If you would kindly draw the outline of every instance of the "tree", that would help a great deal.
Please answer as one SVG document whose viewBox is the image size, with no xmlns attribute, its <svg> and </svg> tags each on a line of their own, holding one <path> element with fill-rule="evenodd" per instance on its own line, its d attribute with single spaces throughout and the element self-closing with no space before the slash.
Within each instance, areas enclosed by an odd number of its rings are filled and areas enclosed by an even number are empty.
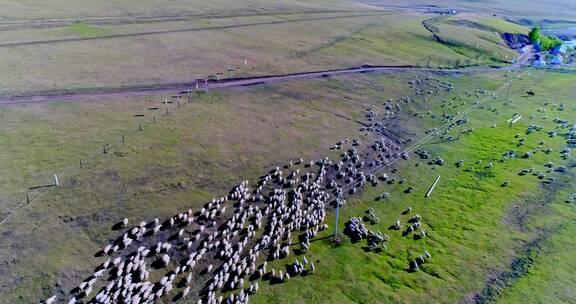
<svg viewBox="0 0 576 304">
<path fill-rule="evenodd" d="M 539 39 L 540 45 L 540 50 L 543 51 L 547 51 L 550 47 L 550 40 L 549 38 L 544 36 Z"/>
<path fill-rule="evenodd" d="M 548 36 L 542 35 L 540 27 L 536 26 L 531 29 L 531 30 L 528 35 L 530 40 L 533 43 L 531 44 L 535 44 L 539 43 L 540 45 L 540 50 L 543 51 L 547 51 L 556 47 L 562 44 L 562 39 L 561 41 L 558 37 L 552 36 Z"/>
<path fill-rule="evenodd" d="M 554 36 L 549 38 L 551 38 L 551 48 L 554 48 L 563 44 L 563 41 L 559 38 Z"/>
<path fill-rule="evenodd" d="M 533 44 L 539 41 L 540 41 L 541 37 L 542 37 L 541 30 L 539 26 L 536 26 L 532 28 L 528 35 L 530 40 Z"/>
</svg>

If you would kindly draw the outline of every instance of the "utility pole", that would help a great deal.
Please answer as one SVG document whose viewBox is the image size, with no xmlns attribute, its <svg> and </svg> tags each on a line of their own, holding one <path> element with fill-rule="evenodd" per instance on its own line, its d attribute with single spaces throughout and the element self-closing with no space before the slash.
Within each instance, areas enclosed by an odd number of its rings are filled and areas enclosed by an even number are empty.
<svg viewBox="0 0 576 304">
<path fill-rule="evenodd" d="M 333 236 L 335 241 L 339 241 L 338 237 L 339 223 L 339 211 L 342 198 L 342 195 L 339 193 L 336 199 L 336 214 L 335 223 L 334 236 Z"/>
<path fill-rule="evenodd" d="M 461 122 L 458 135 L 457 140 L 459 141 L 461 137 L 463 125 L 464 125 L 465 121 L 465 119 L 467 118 L 463 117 Z"/>
</svg>

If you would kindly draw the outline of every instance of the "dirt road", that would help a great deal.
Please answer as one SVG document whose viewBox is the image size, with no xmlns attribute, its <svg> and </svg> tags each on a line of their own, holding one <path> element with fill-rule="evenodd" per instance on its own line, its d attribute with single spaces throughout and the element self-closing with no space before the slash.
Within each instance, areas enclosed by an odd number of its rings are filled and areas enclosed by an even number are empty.
<svg viewBox="0 0 576 304">
<path fill-rule="evenodd" d="M 303 79 L 318 78 L 342 75 L 362 73 L 395 72 L 422 71 L 420 72 L 455 73 L 482 73 L 492 71 L 512 70 L 520 67 L 522 60 L 517 60 L 517 63 L 503 68 L 480 68 L 476 67 L 452 69 L 431 68 L 412 66 L 366 66 L 329 70 L 316 71 L 277 75 L 232 79 L 228 79 L 217 81 L 209 81 L 199 80 L 190 82 L 174 83 L 164 83 L 145 85 L 120 87 L 96 88 L 91 88 L 72 91 L 48 91 L 22 95 L 0 96 L 0 106 L 20 104 L 73 100 L 92 100 L 104 97 L 125 96 L 134 96 L 154 94 L 174 94 L 178 92 L 185 93 L 189 91 L 195 92 L 197 84 L 199 90 L 223 89 L 237 87 L 242 87 L 286 81 Z"/>
</svg>

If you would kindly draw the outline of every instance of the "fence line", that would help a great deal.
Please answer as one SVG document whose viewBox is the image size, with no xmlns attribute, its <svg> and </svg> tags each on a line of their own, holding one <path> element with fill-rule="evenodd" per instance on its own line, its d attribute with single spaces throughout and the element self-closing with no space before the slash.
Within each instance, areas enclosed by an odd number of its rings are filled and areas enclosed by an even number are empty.
<svg viewBox="0 0 576 304">
<path fill-rule="evenodd" d="M 166 114 L 159 113 L 153 116 L 151 121 L 145 122 L 138 122 L 138 126 L 135 128 L 121 131 L 121 133 L 116 135 L 119 139 L 118 142 L 112 141 L 103 145 L 102 148 L 94 149 L 83 157 L 79 159 L 79 163 L 75 162 L 67 167 L 54 174 L 61 178 L 61 184 L 65 177 L 70 177 L 70 174 L 78 173 L 79 171 L 87 168 L 101 156 L 110 153 L 114 150 L 116 150 L 123 146 L 129 136 L 134 136 L 144 131 L 145 128 L 150 126 L 156 124 L 156 116 L 163 117 L 169 116 L 169 112 L 164 113 Z M 28 205 L 32 205 L 34 201 L 40 198 L 46 193 L 57 186 L 50 183 L 36 188 L 32 187 L 27 189 L 26 199 L 17 203 L 15 206 L 7 211 L 8 215 L 0 221 L 0 227 L 6 222 L 19 210 Z M 186 98 L 188 101 L 182 104 L 191 103 L 193 94 L 189 88 Z M 178 100 L 175 107 L 171 110 L 178 110 L 184 106 L 180 107 L 180 100 Z M 168 103 L 164 101 L 160 104 L 165 104 L 168 108 Z"/>
</svg>

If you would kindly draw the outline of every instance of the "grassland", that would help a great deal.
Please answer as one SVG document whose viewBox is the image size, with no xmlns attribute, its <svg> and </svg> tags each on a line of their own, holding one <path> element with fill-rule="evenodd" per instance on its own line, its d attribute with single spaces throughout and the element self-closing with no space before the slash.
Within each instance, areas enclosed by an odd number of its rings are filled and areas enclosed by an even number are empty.
<svg viewBox="0 0 576 304">
<path fill-rule="evenodd" d="M 463 137 L 460 141 L 424 146 L 433 156 L 442 156 L 446 161 L 446 166 L 430 166 L 418 159 L 403 164 L 396 179 L 407 178 L 407 185 L 386 185 L 368 190 L 359 198 L 350 200 L 341 214 L 344 221 L 354 216 L 362 216 L 367 208 L 374 208 L 381 222 L 368 228 L 388 233 L 392 238 L 387 251 L 378 253 L 364 251 L 366 243 L 346 243 L 336 248 L 329 241 L 315 241 L 312 251 L 307 254 L 308 259 L 316 261 L 320 269 L 315 275 L 294 280 L 282 285 L 267 286 L 266 291 L 255 299 L 257 303 L 322 303 L 326 302 L 345 303 L 452 303 L 456 302 L 473 303 L 499 300 L 503 303 L 521 302 L 528 298 L 532 303 L 553 302 L 570 302 L 573 296 L 570 290 L 572 276 L 569 271 L 555 271 L 551 267 L 568 268 L 569 258 L 565 253 L 572 246 L 570 241 L 561 243 L 573 225 L 576 208 L 564 203 L 569 192 L 574 190 L 573 175 L 561 177 L 555 185 L 545 185 L 533 176 L 520 178 L 517 173 L 526 168 L 534 167 L 542 171 L 547 160 L 563 163 L 558 155 L 550 156 L 542 154 L 530 160 L 514 159 L 502 163 L 498 161 L 507 149 L 516 148 L 514 135 L 523 134 L 530 123 L 553 128 L 554 124 L 537 115 L 533 119 L 509 127 L 505 122 L 515 111 L 527 118 L 548 100 L 548 96 L 531 99 L 519 97 L 525 88 L 523 84 L 512 93 L 514 102 L 505 107 L 501 101 L 490 104 L 498 109 L 496 114 L 487 108 L 469 116 L 469 126 L 476 131 Z M 398 218 L 405 223 L 409 216 L 401 214 L 410 206 L 423 217 L 428 237 L 421 241 L 388 229 Z M 540 134 L 528 136 L 527 144 L 518 152 L 535 148 L 542 138 L 550 146 L 564 147 L 563 139 L 551 138 Z M 407 272 L 409 262 L 425 250 L 431 252 L 433 258 L 419 273 Z M 573 98 L 564 76 L 540 74 L 535 81 L 542 81 L 539 86 L 541 93 L 547 93 L 547 82 L 563 82 L 563 90 Z M 507 274 L 514 261 L 528 253 L 530 257 L 527 272 Z M 442 176 L 440 185 L 429 199 L 423 196 L 437 174 Z M 373 199 L 384 191 L 391 193 L 390 199 L 381 202 Z M 456 87 L 469 87 L 468 80 L 455 80 Z M 534 239 L 544 238 L 536 249 L 529 246 Z M 461 158 L 466 163 L 461 170 L 453 165 Z M 410 185 L 417 189 L 411 194 L 402 193 Z M 558 116 L 574 117 L 574 109 Z M 509 187 L 501 187 L 506 179 L 512 182 Z M 503 280 L 502 285 L 491 285 L 489 282 Z M 552 280 L 548 284 L 532 287 L 548 279 Z M 492 169 L 485 168 L 490 161 L 495 162 Z M 505 290 L 503 298 L 498 298 L 501 290 Z M 527 78 L 516 82 L 528 84 Z M 281 261 L 275 267 L 283 268 Z"/>
<path fill-rule="evenodd" d="M 570 303 L 576 297 L 573 287 L 574 275 L 569 266 L 572 262 L 570 253 L 574 251 L 575 247 L 573 235 L 575 228 L 572 225 L 560 230 L 552 237 L 543 242 L 537 254 L 533 257 L 535 266 L 531 269 L 525 277 L 521 279 L 509 290 L 504 293 L 498 303 Z M 555 206 L 558 210 L 553 215 L 562 215 L 571 214 L 570 211 L 561 210 L 567 208 L 559 204 Z"/>
<path fill-rule="evenodd" d="M 170 115 L 164 116 L 147 108 L 159 105 L 160 96 L 128 99 L 105 102 L 61 103 L 4 108 L 4 117 L 20 117 L 3 123 L 4 137 L 13 149 L 3 152 L 4 159 L 19 160 L 12 166 L 5 167 L 8 187 L 3 189 L 2 197 L 21 196 L 23 180 L 48 180 L 56 168 L 69 167 L 62 174 L 62 187 L 47 192 L 14 214 L 2 227 L 2 253 L 1 292 L 6 303 L 34 302 L 55 292 L 69 290 L 100 261 L 89 256 L 115 235 L 109 229 L 118 219 L 126 216 L 135 221 L 167 216 L 190 206 L 195 207 L 243 179 L 257 177 L 269 167 L 301 156 L 316 157 L 326 155 L 326 148 L 343 136 L 354 137 L 364 110 L 368 105 L 410 94 L 406 84 L 411 75 L 368 75 L 330 78 L 307 83 L 302 81 L 224 92 L 212 92 L 194 98 L 193 104 L 170 104 Z M 555 243 L 538 253 L 533 269 L 542 271 L 524 275 L 503 294 L 510 299 L 535 292 L 542 297 L 556 297 L 552 288 L 548 294 L 526 287 L 546 278 L 547 257 L 555 255 L 576 211 L 562 200 L 572 184 L 545 186 L 533 176 L 516 176 L 522 168 L 540 167 L 549 159 L 557 160 L 558 156 L 537 155 L 529 160 L 513 159 L 501 164 L 496 161 L 504 150 L 513 147 L 514 135 L 521 133 L 533 122 L 550 128 L 552 123 L 537 116 L 530 122 L 527 117 L 551 98 L 548 94 L 566 95 L 555 103 L 575 97 L 569 88 L 570 76 L 528 71 L 513 76 L 512 103 L 505 108 L 500 98 L 490 104 L 498 109 L 497 115 L 488 107 L 470 115 L 467 126 L 476 130 L 459 141 L 423 146 L 435 156 L 443 156 L 446 166 L 430 166 L 414 157 L 398 167 L 397 179 L 407 178 L 407 184 L 386 185 L 366 190 L 360 197 L 350 199 L 342 212 L 342 220 L 361 215 L 372 206 L 382 221 L 369 229 L 385 231 L 393 237 L 388 250 L 380 254 L 363 251 L 364 244 L 346 242 L 336 249 L 327 241 L 315 241 L 307 258 L 317 261 L 318 272 L 313 276 L 295 278 L 286 284 L 264 286 L 253 302 L 318 303 L 328 300 L 336 303 L 421 302 L 457 302 L 486 288 L 484 281 L 502 274 L 532 240 L 543 235 Z M 414 112 L 455 112 L 471 105 L 476 98 L 465 93 L 479 87 L 496 90 L 505 77 L 488 73 L 485 77 L 446 77 L 458 89 L 454 92 L 428 96 L 416 104 L 407 106 L 393 127 L 407 137 L 420 137 L 425 129 L 440 123 L 438 118 L 415 119 Z M 409 206 L 423 217 L 428 238 L 419 241 L 386 229 L 397 219 L 408 220 L 400 213 Z M 432 261 L 416 273 L 407 272 L 408 261 L 424 251 L 432 252 Z M 441 182 L 431 199 L 422 198 L 428 186 L 437 175 L 442 175 Z M 504 123 L 515 111 L 527 118 L 510 128 Z M 533 149 L 543 135 L 531 135 L 522 150 Z M 540 87 L 535 98 L 519 97 L 536 84 Z M 563 283 L 570 279 L 570 272 L 554 272 L 555 279 Z M 384 191 L 392 193 L 388 200 L 375 202 L 374 197 Z M 105 142 L 115 142 L 114 148 L 104 155 L 100 147 Z M 154 114 L 157 122 L 137 131 L 140 120 L 150 122 Z M 557 151 L 562 138 L 545 139 Z M 454 96 L 462 97 L 450 105 L 441 107 L 441 100 L 450 100 Z M 124 145 L 120 144 L 120 135 L 134 129 Z M 464 168 L 456 169 L 453 164 L 459 159 L 466 160 Z M 417 189 L 411 194 L 402 193 L 409 184 Z M 78 158 L 86 158 L 84 169 L 78 169 Z M 573 108 L 559 115 L 573 118 Z M 91 113 L 80 120 L 74 118 L 76 113 Z M 494 169 L 483 168 L 489 160 L 494 160 Z M 561 256 L 558 261 L 570 263 L 569 256 Z M 505 180 L 513 181 L 509 187 L 500 187 Z M 542 193 L 550 193 L 544 202 L 540 201 Z M 131 117 L 144 112 L 146 117 Z"/>
<path fill-rule="evenodd" d="M 190 1 L 179 0 L 171 2 L 169 6 L 163 5 L 163 2 L 155 0 L 137 1 L 108 2 L 90 1 L 82 3 L 68 0 L 55 0 L 45 3 L 39 4 L 33 1 L 2 0 L 2 4 L 10 14 L 1 16 L 4 21 L 25 20 L 32 21 L 36 20 L 98 18 L 123 17 L 128 15 L 133 17 L 142 16 L 155 16 L 159 15 L 168 16 L 191 14 L 197 15 L 202 14 L 245 12 L 267 12 L 288 11 L 317 10 L 326 10 L 326 3 L 319 1 L 302 1 L 298 0 L 278 1 L 249 0 L 243 1 L 217 0 L 209 2 L 196 0 Z M 338 1 L 331 1 L 331 10 L 354 9 L 360 6 Z"/>
<path fill-rule="evenodd" d="M 362 2 L 378 7 L 395 7 L 428 10 L 443 10 L 454 9 L 463 10 L 467 12 L 478 12 L 489 15 L 493 14 L 506 16 L 512 19 L 534 21 L 545 19 L 560 20 L 575 20 L 574 12 L 576 8 L 574 2 L 563 0 L 553 0 L 543 3 L 531 1 L 517 0 L 505 1 L 507 0 L 479 0 L 475 1 L 457 0 L 450 0 L 439 3 L 437 1 L 405 0 L 398 1 L 384 0 L 363 0 Z"/>
<path fill-rule="evenodd" d="M 340 139 L 366 136 L 359 130 L 367 107 L 374 105 L 381 114 L 384 101 L 412 95 L 418 102 L 402 105 L 403 111 L 387 126 L 404 139 L 425 137 L 425 131 L 443 124 L 441 113 L 456 114 L 480 100 L 491 101 L 468 115 L 464 128 L 475 130 L 458 137 L 458 127 L 420 147 L 447 161 L 443 166 L 432 165 L 412 153 L 409 160 L 394 165 L 398 173 L 386 172 L 406 184 L 380 184 L 348 199 L 342 211 L 340 224 L 372 207 L 382 221 L 368 227 L 391 235 L 387 250 L 378 253 L 367 250 L 365 242 L 351 243 L 346 237 L 339 247 L 326 240 L 315 240 L 306 256 L 317 264 L 317 273 L 280 284 L 261 283 L 260 291 L 250 302 L 262 303 L 571 303 L 576 297 L 572 270 L 576 206 L 564 202 L 574 191 L 574 169 L 563 175 L 543 166 L 549 159 L 557 165 L 571 165 L 558 154 L 566 141 L 560 136 L 548 137 L 547 132 L 555 129 L 554 117 L 576 120 L 574 74 L 526 69 L 515 72 L 488 72 L 483 74 L 403 73 L 361 74 L 212 91 L 179 99 L 156 95 L 6 106 L 0 109 L 0 221 L 0 249 L 0 303 L 35 303 L 52 295 L 65 295 L 103 261 L 93 254 L 120 234 L 109 228 L 124 216 L 135 222 L 171 216 L 190 207 L 195 209 L 245 179 L 253 181 L 270 168 L 301 157 L 312 159 L 338 154 L 327 149 Z M 502 32 L 525 33 L 527 29 L 504 20 L 499 14 L 511 14 L 520 1 L 499 2 L 498 16 L 475 13 L 487 10 L 485 1 L 449 1 L 444 5 L 459 5 L 471 11 L 458 16 L 440 18 L 405 9 L 394 13 L 377 10 L 370 6 L 390 2 L 290 1 L 172 1 L 168 7 L 154 0 L 111 2 L 0 0 L 4 12 L 0 19 L 0 64 L 5 72 L 0 75 L 0 95 L 73 91 L 86 88 L 117 88 L 127 86 L 189 81 L 234 67 L 233 77 L 383 64 L 449 67 L 473 64 L 503 65 L 515 56 L 499 39 Z M 404 225 L 410 216 L 401 213 L 409 207 L 422 216 L 427 237 L 419 240 L 388 228 L 399 218 Z M 436 92 L 433 86 L 422 87 L 424 94 L 414 96 L 408 80 L 432 76 L 455 84 L 454 92 Z M 541 151 L 526 159 L 520 157 L 500 161 L 505 150 L 518 149 L 517 155 L 538 148 L 540 140 L 555 150 L 549 156 Z M 522 2 L 523 12 L 514 17 L 545 18 L 541 5 Z M 433 256 L 418 272 L 408 272 L 409 262 L 426 250 Z M 533 168 L 557 179 L 548 185 L 532 174 L 518 175 L 524 168 Z M 563 10 L 558 18 L 570 19 L 572 4 L 555 0 L 546 5 Z M 431 198 L 424 198 L 424 194 L 437 175 L 442 177 Z M 524 117 L 512 126 L 506 122 L 515 112 Z M 60 177 L 61 187 L 50 187 L 54 173 Z M 530 124 L 542 126 L 543 130 L 525 134 Z M 278 261 L 270 265 L 280 270 L 292 261 Z M 480 92 L 479 88 L 498 93 L 497 99 Z M 387 200 L 374 200 L 384 191 L 391 193 Z M 329 213 L 328 224 L 334 228 L 333 213 Z M 404 192 L 409 185 L 416 189 L 411 194 Z M 433 31 L 424 27 L 432 19 Z M 560 103 L 567 105 L 564 111 L 557 110 Z M 394 5 L 413 5 L 411 0 Z M 525 96 L 530 89 L 536 96 Z M 454 164 L 463 159 L 462 168 Z"/>
<path fill-rule="evenodd" d="M 473 58 L 472 62 L 476 64 L 486 64 L 507 62 L 511 62 L 518 54 L 507 47 L 500 37 L 504 33 L 520 33 L 527 34 L 526 28 L 499 19 L 482 17 L 477 15 L 470 15 L 464 14 L 462 15 L 437 18 L 435 22 L 430 22 L 429 27 L 434 28 L 437 40 L 445 44 L 461 55 L 465 58 Z"/>
<path fill-rule="evenodd" d="M 50 22 L 45 26 L 28 24 L 0 24 L 0 64 L 11 71 L 0 75 L 0 95 L 17 95 L 46 91 L 72 91 L 84 88 L 106 88 L 163 83 L 186 82 L 223 72 L 224 77 L 274 74 L 349 67 L 365 64 L 382 65 L 426 65 L 448 67 L 469 64 L 491 64 L 510 60 L 515 55 L 504 48 L 500 38 L 492 32 L 484 29 L 470 29 L 447 24 L 442 25 L 443 38 L 458 32 L 453 41 L 456 46 L 439 43 L 421 24 L 428 16 L 412 13 L 393 14 L 389 12 L 365 10 L 336 11 L 332 10 L 291 12 L 265 9 L 261 11 L 235 15 L 201 15 L 194 17 L 181 16 L 148 20 L 114 19 L 107 21 L 89 19 L 78 22 Z M 519 28 L 499 19 L 477 17 L 477 24 L 497 24 L 502 28 Z M 228 67 L 234 68 L 234 73 L 225 72 Z M 478 54 L 484 57 L 477 61 Z"/>
<path fill-rule="evenodd" d="M 6 183 L 12 187 L 3 188 L 2 197 L 17 197 L 17 202 L 10 200 L 3 210 L 8 210 L 23 199 L 20 195 L 33 176 L 45 176 L 37 182 L 49 182 L 55 167 L 72 168 L 61 173 L 62 187 L 45 193 L 41 197 L 12 216 L 2 227 L 2 274 L 2 301 L 24 303 L 37 301 L 57 284 L 67 291 L 98 261 L 85 260 L 112 236 L 109 229 L 120 217 L 126 216 L 134 220 L 166 216 L 188 207 L 198 207 L 214 195 L 218 195 L 242 179 L 257 177 L 268 167 L 295 157 L 324 155 L 323 150 L 342 135 L 353 136 L 358 124 L 350 119 L 360 116 L 365 104 L 375 101 L 354 92 L 345 93 L 341 87 L 351 88 L 351 83 L 326 81 L 326 89 L 315 93 L 306 83 L 293 83 L 271 88 L 206 94 L 178 111 L 175 103 L 170 106 L 174 114 L 163 118 L 157 117 L 156 123 L 145 127 L 143 131 L 127 137 L 127 145 L 119 145 L 120 135 L 128 129 L 137 130 L 140 118 L 130 118 L 134 114 L 145 112 L 148 107 L 160 105 L 160 98 L 135 100 L 119 100 L 107 103 L 71 103 L 28 106 L 18 109 L 9 108 L 22 119 L 22 124 L 7 124 L 14 132 L 4 134 L 14 150 L 6 151 L 5 159 L 14 159 L 17 166 L 6 167 Z M 52 130 L 50 136 L 45 134 L 42 141 L 25 140 L 25 134 L 42 134 L 43 129 Z M 120 147 L 103 155 L 102 142 L 94 139 L 99 138 Z M 26 124 L 39 113 L 54 113 L 38 124 Z M 66 119 L 78 112 L 93 113 L 85 117 L 91 124 L 82 120 Z M 58 126 L 57 121 L 65 121 L 69 129 L 47 128 L 47 124 Z M 391 81 L 387 90 L 394 92 L 399 83 Z M 87 148 L 95 157 L 75 152 Z M 66 151 L 55 158 L 49 156 L 59 149 Z M 79 169 L 78 162 L 83 157 L 85 161 L 84 168 Z M 65 149 L 72 137 L 77 144 Z M 39 154 L 49 161 L 38 161 Z M 149 115 L 145 118 L 148 122 L 153 118 Z"/>
</svg>

